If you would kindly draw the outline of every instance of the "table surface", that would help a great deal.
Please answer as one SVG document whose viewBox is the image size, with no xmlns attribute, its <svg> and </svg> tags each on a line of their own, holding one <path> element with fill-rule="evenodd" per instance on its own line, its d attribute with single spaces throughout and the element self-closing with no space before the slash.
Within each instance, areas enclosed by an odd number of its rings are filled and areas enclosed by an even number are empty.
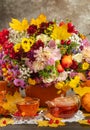
<svg viewBox="0 0 90 130">
<path fill-rule="evenodd" d="M 84 125 L 79 125 L 81 124 L 74 122 L 76 123 L 72 122 L 74 123 L 69 123 L 64 126 L 56 127 L 58 128 L 46 127 L 39 127 L 36 125 L 29 125 L 27 124 L 23 125 L 25 124 L 19 125 L 9 125 L 5 127 L 0 128 L 0 130 L 16 130 L 14 129 L 19 130 L 54 130 L 52 129 L 57 130 L 90 130 L 90 126 Z"/>
<path fill-rule="evenodd" d="M 71 123 L 69 124 L 65 125 L 67 126 L 56 127 L 58 128 L 46 127 L 39 127 L 35 125 L 25 125 L 27 124 L 23 125 L 25 124 L 21 125 L 9 125 L 5 127 L 1 128 L 0 129 L 1 130 L 16 130 L 14 129 L 19 130 L 47 130 L 45 129 L 50 130 L 54 130 L 52 129 L 57 130 L 90 130 L 90 126 L 82 125 L 81 125 L 77 123 Z"/>
<path fill-rule="evenodd" d="M 38 126 L 34 124 L 35 125 L 31 124 L 17 124 L 13 125 L 15 124 L 11 125 L 8 125 L 4 127 L 0 127 L 0 130 L 90 130 L 90 125 L 83 125 L 85 124 L 82 125 L 76 122 L 71 122 L 73 123 L 65 123 L 65 126 L 60 126 L 55 128 L 51 127 L 38 127 Z M 88 115 L 84 118 L 86 119 L 90 119 L 90 113 L 88 113 L 83 110 L 84 114 L 86 114 Z M 2 117 L 1 115 L 0 118 Z"/>
</svg>

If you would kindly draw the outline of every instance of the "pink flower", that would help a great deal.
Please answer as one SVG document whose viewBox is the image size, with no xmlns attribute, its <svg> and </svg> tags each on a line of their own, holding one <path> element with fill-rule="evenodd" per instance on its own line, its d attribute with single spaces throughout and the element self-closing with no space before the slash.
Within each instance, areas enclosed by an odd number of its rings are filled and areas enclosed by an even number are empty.
<svg viewBox="0 0 90 130">
<path fill-rule="evenodd" d="M 56 44 L 55 46 L 55 41 L 54 40 L 50 40 L 49 44 L 48 42 L 49 47 L 55 48 Z"/>
<path fill-rule="evenodd" d="M 87 39 L 83 39 L 85 40 L 82 40 L 82 44 L 85 46 L 89 46 L 90 44 L 90 43 Z"/>
<path fill-rule="evenodd" d="M 52 58 L 50 58 L 47 62 L 48 65 L 54 65 L 55 64 L 55 60 Z"/>
</svg>

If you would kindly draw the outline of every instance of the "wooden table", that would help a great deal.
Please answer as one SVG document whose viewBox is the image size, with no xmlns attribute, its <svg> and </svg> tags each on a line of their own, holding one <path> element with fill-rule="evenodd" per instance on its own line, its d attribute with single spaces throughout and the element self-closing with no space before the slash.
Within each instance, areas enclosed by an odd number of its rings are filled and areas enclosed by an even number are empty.
<svg viewBox="0 0 90 130">
<path fill-rule="evenodd" d="M 75 122 L 76 123 L 69 123 L 65 126 L 57 127 L 58 128 L 44 127 L 39 127 L 35 125 L 25 125 L 27 124 L 23 125 L 9 125 L 5 127 L 0 128 L 0 130 L 90 130 L 90 126 L 81 125 Z"/>
</svg>

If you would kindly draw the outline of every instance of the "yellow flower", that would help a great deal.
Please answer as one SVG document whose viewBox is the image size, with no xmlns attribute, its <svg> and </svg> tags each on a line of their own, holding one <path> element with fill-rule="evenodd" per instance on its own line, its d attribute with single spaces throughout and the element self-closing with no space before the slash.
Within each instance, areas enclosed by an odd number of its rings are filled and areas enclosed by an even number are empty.
<svg viewBox="0 0 90 130">
<path fill-rule="evenodd" d="M 59 91 L 56 93 L 59 94 L 62 92 L 63 91 L 61 90 L 66 91 L 70 88 L 68 82 L 67 83 L 63 82 L 59 82 L 55 84 L 55 89 L 56 87 Z"/>
<path fill-rule="evenodd" d="M 28 52 L 30 49 L 30 44 L 26 44 L 26 45 L 22 47 L 24 51 L 24 52 Z"/>
<path fill-rule="evenodd" d="M 44 14 L 40 14 L 38 17 L 39 20 L 40 18 L 41 22 L 46 22 L 47 20 L 46 21 L 46 16 Z"/>
<path fill-rule="evenodd" d="M 46 17 L 44 14 L 39 15 L 36 19 L 33 19 L 35 18 L 31 19 L 30 24 L 31 26 L 33 24 L 39 26 L 41 23 L 46 22 L 47 22 Z"/>
<path fill-rule="evenodd" d="M 32 38 L 27 39 L 29 38 L 23 38 L 21 43 L 22 49 L 23 47 L 24 52 L 28 52 L 33 44 L 34 44 L 34 39 Z"/>
<path fill-rule="evenodd" d="M 34 44 L 35 40 L 34 37 L 30 37 L 28 40 L 29 44 L 30 42 L 30 47 Z"/>
<path fill-rule="evenodd" d="M 86 38 L 86 36 L 82 34 L 80 34 L 80 36 L 82 40 Z"/>
<path fill-rule="evenodd" d="M 52 38 L 56 40 L 57 39 L 61 40 L 65 40 L 69 38 L 71 35 L 72 34 L 68 33 L 67 28 L 67 24 L 65 24 L 61 26 L 60 27 L 56 25 L 55 24 L 54 29 L 51 35 Z"/>
<path fill-rule="evenodd" d="M 62 89 L 64 85 L 64 82 L 57 82 L 59 83 L 55 84 L 55 88 L 60 89 Z"/>
<path fill-rule="evenodd" d="M 35 19 L 33 17 L 30 22 L 30 25 L 34 25 L 32 24 L 37 25 L 37 23 Z"/>
<path fill-rule="evenodd" d="M 28 38 L 23 38 L 21 44 L 23 46 L 28 43 Z"/>
<path fill-rule="evenodd" d="M 18 43 L 14 45 L 14 50 L 15 52 L 19 52 L 21 45 L 21 43 Z"/>
<path fill-rule="evenodd" d="M 79 76 L 75 76 L 75 78 L 73 79 L 71 79 L 70 83 L 69 81 L 69 86 L 72 88 L 76 88 L 77 86 L 78 84 L 79 86 L 80 81 L 80 77 Z"/>
<path fill-rule="evenodd" d="M 30 78 L 29 77 L 28 82 L 29 84 L 34 85 L 36 84 L 36 81 Z"/>
<path fill-rule="evenodd" d="M 29 25 L 28 21 L 24 18 L 21 23 L 20 21 L 16 19 L 12 19 L 11 23 L 9 23 L 10 27 L 15 30 L 21 32 L 27 30 L 27 29 L 29 26 Z"/>
<path fill-rule="evenodd" d="M 24 52 L 28 52 L 30 49 L 30 44 L 28 38 L 23 38 L 21 43 L 22 49 L 23 47 Z"/>
<path fill-rule="evenodd" d="M 63 85 L 64 87 L 64 82 L 57 82 L 59 83 L 55 84 L 55 89 L 56 87 L 59 91 L 56 93 L 59 94 L 62 92 Z"/>
<path fill-rule="evenodd" d="M 87 70 L 89 68 L 89 64 L 86 62 L 85 61 L 82 65 L 82 69 L 85 70 Z"/>
<path fill-rule="evenodd" d="M 84 86 L 85 87 L 78 86 L 80 87 L 73 88 L 73 89 L 75 93 L 80 95 L 82 97 L 84 94 L 89 92 L 90 94 L 90 87 Z"/>
</svg>

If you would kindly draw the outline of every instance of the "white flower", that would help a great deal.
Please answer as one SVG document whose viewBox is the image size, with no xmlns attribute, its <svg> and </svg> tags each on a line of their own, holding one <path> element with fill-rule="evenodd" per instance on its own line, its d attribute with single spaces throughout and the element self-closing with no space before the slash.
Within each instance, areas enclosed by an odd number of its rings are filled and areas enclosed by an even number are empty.
<svg viewBox="0 0 90 130">
<path fill-rule="evenodd" d="M 36 37 L 36 42 L 38 40 L 42 40 L 45 44 L 50 40 L 50 36 L 49 38 L 48 36 L 44 34 L 41 34 Z"/>
<path fill-rule="evenodd" d="M 45 64 L 44 61 L 38 60 L 39 61 L 34 61 L 32 65 L 32 69 L 35 73 L 39 71 L 44 69 L 45 68 Z"/>
<path fill-rule="evenodd" d="M 27 33 L 27 32 L 22 31 L 24 32 L 20 32 L 13 30 L 10 28 L 9 31 L 9 41 L 15 43 L 13 44 L 20 43 L 23 38 L 28 38 L 29 36 Z"/>
<path fill-rule="evenodd" d="M 55 39 L 55 43 L 58 45 L 60 45 L 60 40 L 58 38 L 56 41 Z"/>
<path fill-rule="evenodd" d="M 29 77 L 30 77 L 30 68 L 28 68 L 24 65 L 21 65 L 19 69 L 20 74 L 19 77 L 19 78 L 26 79 Z"/>
<path fill-rule="evenodd" d="M 61 58 L 61 56 L 60 49 L 56 48 L 57 49 L 46 47 L 44 48 L 40 47 L 39 50 L 34 51 L 35 53 L 35 57 L 37 61 L 42 61 L 46 63 L 47 63 L 48 60 L 52 58 L 54 59 L 54 61 L 60 60 Z"/>
<path fill-rule="evenodd" d="M 46 83 L 50 83 L 56 80 L 57 79 L 57 75 L 52 73 L 51 73 L 49 77 L 47 78 L 43 78 L 43 82 Z"/>
<path fill-rule="evenodd" d="M 72 42 L 76 42 L 77 44 L 81 44 L 82 39 L 76 34 L 74 34 L 69 38 Z"/>
<path fill-rule="evenodd" d="M 82 62 L 83 56 L 81 53 L 78 53 L 72 56 L 73 60 L 77 61 L 78 63 Z"/>
<path fill-rule="evenodd" d="M 59 73 L 59 77 L 58 75 L 57 80 L 61 82 L 61 81 L 65 81 L 67 79 L 68 75 L 68 70 L 67 72 L 65 71 L 61 73 Z"/>
</svg>

